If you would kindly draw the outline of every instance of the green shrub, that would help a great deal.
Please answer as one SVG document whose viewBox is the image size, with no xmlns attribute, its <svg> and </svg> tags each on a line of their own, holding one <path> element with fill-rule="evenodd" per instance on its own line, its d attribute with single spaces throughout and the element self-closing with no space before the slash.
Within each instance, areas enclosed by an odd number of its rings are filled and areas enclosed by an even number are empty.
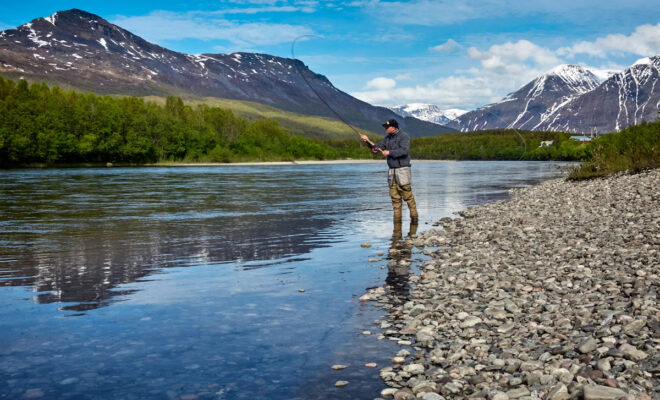
<svg viewBox="0 0 660 400">
<path fill-rule="evenodd" d="M 644 122 L 639 125 L 630 127 L 619 132 L 607 134 L 591 142 L 587 149 L 590 159 L 571 172 L 568 179 L 577 180 L 588 179 L 620 172 L 639 172 L 643 170 L 660 167 L 660 122 L 648 123 Z"/>
</svg>

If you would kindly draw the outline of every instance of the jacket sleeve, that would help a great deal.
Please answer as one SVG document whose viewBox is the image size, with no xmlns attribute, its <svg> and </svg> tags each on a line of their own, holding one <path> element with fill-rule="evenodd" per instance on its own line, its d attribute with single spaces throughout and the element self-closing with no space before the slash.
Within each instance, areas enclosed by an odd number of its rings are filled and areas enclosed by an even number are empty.
<svg viewBox="0 0 660 400">
<path fill-rule="evenodd" d="M 394 158 L 402 157 L 408 155 L 410 147 L 410 139 L 408 135 L 401 133 L 401 137 L 396 143 L 392 143 L 389 149 L 389 155 Z"/>
<path fill-rule="evenodd" d="M 384 139 L 377 143 L 376 143 L 372 146 L 367 143 L 368 144 L 370 148 L 379 148 L 384 150 L 388 150 L 385 148 L 384 149 L 385 143 L 385 139 Z"/>
</svg>

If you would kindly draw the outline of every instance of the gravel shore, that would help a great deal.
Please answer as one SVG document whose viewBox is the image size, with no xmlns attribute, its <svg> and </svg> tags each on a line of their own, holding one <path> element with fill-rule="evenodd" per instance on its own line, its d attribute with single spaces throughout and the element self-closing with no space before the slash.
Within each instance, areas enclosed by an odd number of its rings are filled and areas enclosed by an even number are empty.
<svg viewBox="0 0 660 400">
<path fill-rule="evenodd" d="M 389 279 L 385 288 L 371 289 L 361 300 L 374 301 L 388 312 L 380 324 L 383 337 L 405 346 L 392 360 L 393 366 L 381 369 L 380 376 L 389 387 L 380 394 L 384 398 L 430 400 L 464 398 L 501 400 L 514 399 L 660 399 L 660 308 L 657 303 L 660 280 L 660 169 L 635 175 L 622 175 L 586 182 L 548 181 L 534 187 L 515 190 L 513 199 L 466 209 L 457 219 L 444 218 L 438 223 L 443 229 L 432 229 L 408 240 L 409 247 L 390 249 L 388 271 L 404 271 L 412 288 L 409 295 L 402 295 Z M 400 252 L 409 252 L 413 244 L 431 258 L 420 266 L 420 275 L 410 272 L 409 257 L 400 257 Z"/>
</svg>

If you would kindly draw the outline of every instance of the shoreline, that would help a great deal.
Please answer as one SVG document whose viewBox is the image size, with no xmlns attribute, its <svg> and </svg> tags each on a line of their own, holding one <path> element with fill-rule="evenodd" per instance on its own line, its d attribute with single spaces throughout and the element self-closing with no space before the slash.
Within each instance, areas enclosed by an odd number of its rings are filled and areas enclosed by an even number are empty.
<svg viewBox="0 0 660 400">
<path fill-rule="evenodd" d="M 7 168 L 0 168 L 0 170 L 35 169 L 98 168 L 143 168 L 166 167 L 221 167 L 244 166 L 282 166 L 305 165 L 357 164 L 386 164 L 385 158 L 377 160 L 357 159 L 325 160 L 283 161 L 261 162 L 257 161 L 253 162 L 219 163 L 158 163 L 136 164 L 108 163 L 89 163 L 71 164 L 43 165 L 39 164 L 13 167 Z M 579 162 L 573 161 L 551 160 L 448 160 L 440 159 L 436 160 L 426 159 L 413 159 L 410 163 L 461 162 L 514 162 L 545 163 L 578 164 Z"/>
<path fill-rule="evenodd" d="M 408 241 L 431 258 L 419 266 L 420 274 L 407 276 L 413 290 L 402 298 L 391 285 L 371 290 L 359 300 L 375 302 L 387 312 L 380 322 L 381 337 L 412 348 L 402 350 L 391 358 L 393 366 L 380 369 L 380 377 L 388 387 L 380 393 L 384 398 L 434 400 L 460 398 L 501 400 L 516 399 L 623 399 L 648 400 L 660 397 L 660 310 L 657 297 L 660 290 L 660 168 L 634 175 L 621 174 L 597 180 L 577 182 L 554 179 L 529 188 L 513 189 L 514 197 L 508 200 L 471 207 L 459 213 L 463 218 L 443 218 L 437 223 L 442 229 L 431 229 Z M 388 270 L 407 270 L 395 254 L 389 254 Z"/>
</svg>

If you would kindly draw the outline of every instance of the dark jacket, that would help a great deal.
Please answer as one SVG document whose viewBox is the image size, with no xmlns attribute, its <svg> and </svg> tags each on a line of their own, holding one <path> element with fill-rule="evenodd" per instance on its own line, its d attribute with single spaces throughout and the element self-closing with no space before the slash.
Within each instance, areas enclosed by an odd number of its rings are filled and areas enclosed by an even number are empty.
<svg viewBox="0 0 660 400">
<path fill-rule="evenodd" d="M 384 150 L 389 150 L 390 153 L 387 157 L 388 167 L 393 168 L 407 167 L 411 166 L 409 153 L 410 147 L 410 137 L 399 129 L 398 131 L 392 134 L 387 134 L 381 142 L 377 143 L 370 147 L 375 147 Z"/>
</svg>

